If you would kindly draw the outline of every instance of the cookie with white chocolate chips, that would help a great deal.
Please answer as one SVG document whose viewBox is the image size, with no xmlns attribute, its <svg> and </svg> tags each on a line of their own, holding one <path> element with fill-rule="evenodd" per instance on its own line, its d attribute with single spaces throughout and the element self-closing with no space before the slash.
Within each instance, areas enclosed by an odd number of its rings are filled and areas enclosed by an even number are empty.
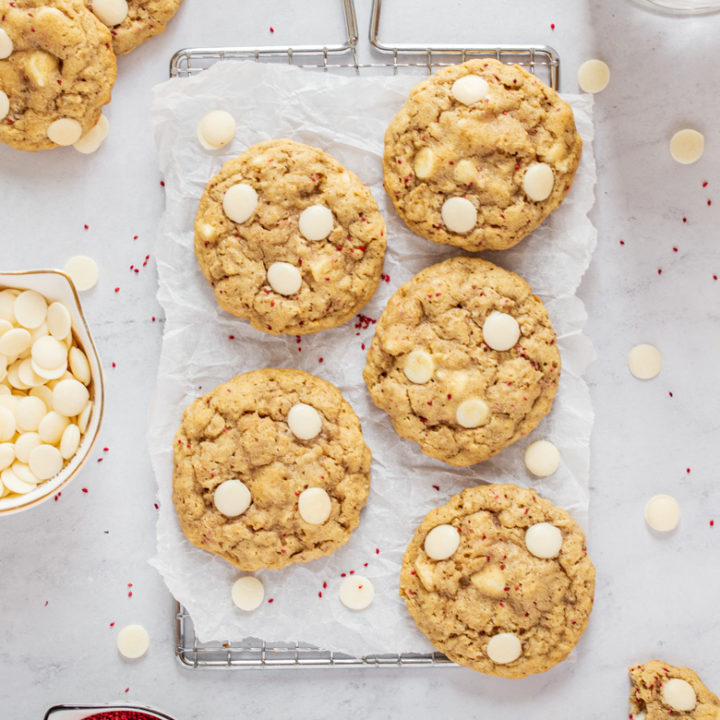
<svg viewBox="0 0 720 720">
<path fill-rule="evenodd" d="M 306 334 L 338 326 L 354 316 L 372 297 L 380 280 L 386 247 L 385 224 L 370 190 L 353 174 L 341 166 L 333 157 L 316 148 L 283 139 L 256 144 L 234 160 L 227 161 L 219 173 L 210 180 L 200 202 L 195 222 L 195 253 L 201 269 L 215 293 L 218 304 L 229 313 L 248 319 L 255 328 L 271 334 Z"/>
<path fill-rule="evenodd" d="M 35 151 L 73 144 L 95 127 L 100 118 L 102 106 L 109 102 L 116 75 L 116 59 L 111 47 L 110 32 L 85 6 L 82 0 L 0 0 L 0 141 L 22 150 Z"/>
<path fill-rule="evenodd" d="M 594 603 L 595 569 L 587 554 L 584 535 L 568 513 L 530 490 L 512 485 L 487 485 L 468 489 L 450 499 L 448 504 L 430 511 L 412 538 L 402 561 L 400 594 L 415 622 L 436 648 L 457 663 L 486 674 L 516 679 L 545 671 L 566 658 L 584 632 Z"/>
<path fill-rule="evenodd" d="M 694 671 L 688 668 L 672 666 L 659 660 L 652 660 L 646 663 L 630 667 L 629 672 L 632 687 L 629 701 L 630 707 L 629 717 L 634 720 L 665 720 L 669 716 L 686 718 L 696 720 L 720 720 L 720 701 L 717 696 L 708 690 Z"/>
<path fill-rule="evenodd" d="M 381 314 L 362 374 L 375 404 L 387 412 L 399 436 L 417 442 L 424 453 L 452 465 L 464 466 L 483 461 L 529 433 L 551 409 L 560 378 L 560 355 L 547 310 L 522 277 L 479 258 L 459 257 L 428 267 L 398 289 Z"/>
<path fill-rule="evenodd" d="M 184 412 L 174 445 L 173 499 L 184 535 L 197 547 L 215 553 L 242 570 L 275 569 L 329 555 L 346 542 L 357 525 L 369 493 L 371 452 L 364 442 L 359 419 L 334 385 L 300 370 L 266 369 L 241 374 L 193 402 Z"/>
<path fill-rule="evenodd" d="M 550 88 L 521 67 L 507 65 L 492 59 L 478 59 L 442 69 L 413 88 L 405 104 L 386 130 L 384 164 L 385 186 L 400 216 L 412 230 L 430 240 L 474 251 L 510 248 L 534 229 L 561 203 L 570 188 L 580 158 L 582 142 L 576 130 L 572 109 Z"/>
</svg>

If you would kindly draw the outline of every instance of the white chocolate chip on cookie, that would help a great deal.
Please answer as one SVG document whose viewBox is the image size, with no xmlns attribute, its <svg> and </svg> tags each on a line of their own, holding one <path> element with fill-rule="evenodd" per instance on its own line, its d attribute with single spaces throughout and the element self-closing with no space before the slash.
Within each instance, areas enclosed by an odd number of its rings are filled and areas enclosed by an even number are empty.
<svg viewBox="0 0 720 720">
<path fill-rule="evenodd" d="M 460 536 L 458 530 L 450 524 L 443 524 L 435 527 L 427 533 L 424 543 L 424 549 L 426 553 L 431 559 L 438 560 L 443 560 L 452 556 L 459 546 Z"/>
<path fill-rule="evenodd" d="M 332 231 L 334 224 L 334 217 L 330 209 L 322 205 L 312 205 L 301 212 L 299 219 L 299 229 L 301 233 L 307 240 L 314 241 L 322 240 L 328 237 Z"/>
<path fill-rule="evenodd" d="M 418 179 L 426 179 L 432 174 L 435 164 L 435 158 L 434 154 L 430 148 L 424 147 L 415 155 L 413 167 L 415 174 Z"/>
<path fill-rule="evenodd" d="M 313 407 L 304 403 L 296 403 L 290 410 L 288 414 L 288 424 L 291 431 L 295 437 L 304 440 L 309 440 L 314 438 L 319 434 L 322 429 L 322 419 L 319 412 Z"/>
<path fill-rule="evenodd" d="M 93 12 L 103 24 L 111 28 L 121 23 L 127 18 L 128 12 L 128 5 L 127 0 L 93 0 L 91 7 Z"/>
<path fill-rule="evenodd" d="M 213 499 L 215 506 L 219 512 L 228 517 L 236 517 L 245 512 L 250 505 L 251 501 L 251 495 L 246 485 L 240 480 L 235 479 L 228 480 L 218 485 L 214 492 Z"/>
<path fill-rule="evenodd" d="M 4 29 L 0 28 L 0 60 L 8 58 L 12 54 L 13 50 L 13 43 L 7 32 Z"/>
<path fill-rule="evenodd" d="M 487 655 L 495 664 L 507 664 L 512 662 L 522 655 L 522 647 L 520 639 L 514 633 L 498 633 L 489 640 L 487 647 Z"/>
<path fill-rule="evenodd" d="M 268 282 L 274 291 L 280 294 L 287 296 L 296 294 L 300 289 L 302 285 L 302 275 L 299 269 L 290 263 L 282 262 L 275 262 L 268 268 L 267 275 Z"/>
<path fill-rule="evenodd" d="M 330 497 L 324 489 L 315 487 L 304 490 L 298 498 L 298 509 L 301 516 L 305 522 L 315 525 L 320 525 L 326 522 L 330 515 L 332 507 Z"/>
<path fill-rule="evenodd" d="M 434 371 L 434 362 L 432 356 L 424 350 L 414 350 L 408 356 L 405 361 L 403 368 L 403 372 L 410 381 L 417 384 L 422 384 L 426 383 L 432 378 Z"/>
<path fill-rule="evenodd" d="M 484 79 L 476 75 L 464 75 L 455 81 L 452 86 L 452 96 L 459 102 L 465 105 L 471 105 L 483 100 L 487 97 L 489 90 L 489 85 Z"/>
<path fill-rule="evenodd" d="M 545 163 L 533 163 L 527 169 L 523 178 L 523 189 L 527 197 L 531 200 L 538 202 L 546 200 L 552 192 L 554 184 L 554 176 L 552 168 Z"/>
<path fill-rule="evenodd" d="M 10 108 L 10 104 L 9 99 L 7 95 L 4 91 L 0 90 L 0 120 L 2 120 L 8 115 Z"/>
<path fill-rule="evenodd" d="M 486 344 L 491 348 L 498 351 L 506 351 L 514 347 L 518 341 L 521 333 L 519 325 L 516 319 L 510 314 L 493 311 L 485 320 L 483 326 L 483 337 Z"/>
<path fill-rule="evenodd" d="M 470 429 L 478 427 L 486 423 L 490 417 L 490 409 L 486 402 L 478 398 L 471 398 L 461 403 L 456 410 L 456 420 L 462 427 Z"/>
<path fill-rule="evenodd" d="M 61 146 L 70 146 L 77 142 L 82 136 L 82 126 L 78 121 L 70 118 L 61 118 L 50 124 L 47 130 L 47 137 L 55 144 Z"/>
<path fill-rule="evenodd" d="M 459 197 L 452 197 L 445 201 L 442 207 L 441 212 L 443 222 L 449 231 L 461 234 L 467 233 L 475 227 L 477 220 L 477 211 L 472 203 L 465 198 Z"/>
<path fill-rule="evenodd" d="M 696 707 L 697 701 L 696 693 L 690 683 L 682 679 L 676 678 L 670 678 L 663 683 L 662 690 L 662 696 L 663 702 L 677 712 L 687 712 L 691 711 Z"/>
<path fill-rule="evenodd" d="M 247 221 L 254 213 L 258 203 L 258 195 L 254 188 L 247 184 L 243 183 L 239 183 L 230 187 L 225 193 L 223 200 L 223 209 L 227 217 L 235 223 L 241 224 Z"/>
<path fill-rule="evenodd" d="M 561 549 L 563 540 L 561 530 L 554 525 L 546 522 L 534 524 L 527 529 L 525 535 L 525 544 L 529 552 L 536 557 L 543 559 L 549 559 L 557 557 Z"/>
</svg>

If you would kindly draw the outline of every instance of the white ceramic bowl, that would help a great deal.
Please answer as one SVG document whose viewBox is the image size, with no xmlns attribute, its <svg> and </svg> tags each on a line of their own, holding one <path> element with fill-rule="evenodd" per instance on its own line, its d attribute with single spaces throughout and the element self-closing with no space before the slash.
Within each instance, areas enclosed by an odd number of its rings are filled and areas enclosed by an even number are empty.
<svg viewBox="0 0 720 720">
<path fill-rule="evenodd" d="M 65 304 L 71 313 L 73 334 L 77 344 L 87 357 L 91 371 L 91 384 L 89 388 L 93 407 L 87 429 L 83 435 L 78 449 L 71 459 L 55 477 L 38 485 L 36 489 L 26 494 L 0 498 L 0 515 L 6 515 L 33 507 L 48 499 L 61 490 L 73 479 L 86 460 L 97 438 L 102 420 L 104 400 L 104 381 L 100 361 L 82 310 L 78 294 L 71 280 L 65 273 L 55 270 L 37 270 L 16 272 L 0 273 L 0 289 L 28 289 L 36 291 L 51 301 L 59 301 Z"/>
</svg>

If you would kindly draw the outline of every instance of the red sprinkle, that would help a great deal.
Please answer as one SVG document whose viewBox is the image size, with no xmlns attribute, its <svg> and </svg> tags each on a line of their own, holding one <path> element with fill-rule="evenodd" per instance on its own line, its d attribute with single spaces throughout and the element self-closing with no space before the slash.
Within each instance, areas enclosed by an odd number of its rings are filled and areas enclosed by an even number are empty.
<svg viewBox="0 0 720 720">
<path fill-rule="evenodd" d="M 380 552 L 379 548 L 376 548 L 375 552 L 376 554 L 380 554 Z"/>
<path fill-rule="evenodd" d="M 657 274 L 660 275 L 662 274 L 662 269 L 659 268 L 657 271 Z"/>
<path fill-rule="evenodd" d="M 555 28 L 555 24 L 553 23 L 551 23 L 551 30 L 554 30 Z"/>
<path fill-rule="evenodd" d="M 323 595 L 321 591 L 318 592 L 318 597 L 321 598 L 323 597 Z"/>
<path fill-rule="evenodd" d="M 114 627 L 115 623 L 114 621 L 112 622 L 110 622 L 109 625 L 110 628 Z"/>
<path fill-rule="evenodd" d="M 686 474 L 690 474 L 691 473 L 691 469 L 689 468 L 690 467 L 686 468 Z"/>
<path fill-rule="evenodd" d="M 714 520 L 711 519 L 709 522 L 710 527 L 713 527 L 714 525 Z"/>
<path fill-rule="evenodd" d="M 674 246 L 673 247 L 673 252 L 678 252 L 678 248 Z"/>
<path fill-rule="evenodd" d="M 89 227 L 86 223 L 84 226 L 85 231 L 86 230 L 90 229 L 89 228 Z"/>
<path fill-rule="evenodd" d="M 682 220 L 683 223 L 687 223 L 687 218 L 685 217 L 683 217 Z"/>
<path fill-rule="evenodd" d="M 82 488 L 82 492 L 87 494 L 88 493 L 88 489 L 86 488 Z"/>
<path fill-rule="evenodd" d="M 120 287 L 116 287 L 114 290 L 115 293 L 118 293 L 120 291 Z"/>
<path fill-rule="evenodd" d="M 275 32 L 273 27 L 271 25 L 269 29 L 271 33 L 274 33 Z"/>
<path fill-rule="evenodd" d="M 326 589 L 327 587 L 327 582 L 324 581 L 323 584 L 323 589 Z"/>
<path fill-rule="evenodd" d="M 325 362 L 324 361 L 324 358 L 320 357 L 319 359 L 318 357 L 318 362 L 321 363 Z"/>
<path fill-rule="evenodd" d="M 161 187 L 165 187 L 165 183 L 164 180 L 161 180 L 160 183 Z"/>
<path fill-rule="evenodd" d="M 128 597 L 131 598 L 133 595 L 132 591 L 129 591 L 128 593 Z"/>
<path fill-rule="evenodd" d="M 437 491 L 441 490 L 440 489 L 440 486 L 438 485 L 432 485 L 433 488 Z"/>
<path fill-rule="evenodd" d="M 113 361 L 111 364 L 112 368 L 116 368 L 116 363 Z"/>
<path fill-rule="evenodd" d="M 270 604 L 274 602 L 274 598 L 270 598 L 269 600 L 268 598 L 268 603 L 270 603 Z"/>
</svg>

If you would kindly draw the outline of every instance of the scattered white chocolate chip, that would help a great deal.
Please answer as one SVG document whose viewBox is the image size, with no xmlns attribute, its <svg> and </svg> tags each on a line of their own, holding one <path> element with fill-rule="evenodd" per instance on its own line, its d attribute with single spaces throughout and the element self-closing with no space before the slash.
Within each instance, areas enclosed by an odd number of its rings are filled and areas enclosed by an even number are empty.
<svg viewBox="0 0 720 720">
<path fill-rule="evenodd" d="M 441 214 L 444 225 L 452 232 L 460 234 L 464 234 L 473 229 L 477 221 L 477 211 L 473 204 L 465 198 L 459 197 L 452 197 L 445 201 L 441 210 Z"/>
<path fill-rule="evenodd" d="M 13 43 L 7 32 L 3 29 L 0 29 L 0 60 L 8 58 L 12 54 L 13 50 Z"/>
<path fill-rule="evenodd" d="M 82 135 L 82 126 L 78 121 L 70 118 L 62 118 L 51 123 L 47 130 L 47 137 L 55 144 L 61 146 L 67 146 L 72 145 L 78 141 Z"/>
<path fill-rule="evenodd" d="M 234 222 L 240 224 L 246 222 L 254 213 L 258 203 L 258 195 L 254 188 L 247 184 L 243 183 L 239 183 L 230 187 L 225 193 L 223 200 L 223 209 L 226 216 Z"/>
<path fill-rule="evenodd" d="M 487 97 L 489 90 L 489 85 L 484 79 L 476 75 L 469 74 L 458 79 L 453 83 L 451 91 L 454 98 L 459 102 L 465 105 L 471 105 L 483 100 Z"/>
<path fill-rule="evenodd" d="M 366 609 L 373 601 L 375 592 L 374 587 L 369 579 L 360 575 L 353 575 L 345 578 L 342 582 L 339 589 L 339 597 L 341 601 L 348 609 L 357 611 Z"/>
<path fill-rule="evenodd" d="M 500 351 L 506 351 L 512 348 L 517 344 L 521 333 L 519 325 L 516 319 L 511 315 L 493 310 L 485 320 L 483 326 L 483 337 L 485 342 L 490 348 Z"/>
<path fill-rule="evenodd" d="M 84 352 L 76 347 L 71 347 L 68 356 L 70 369 L 75 378 L 86 386 L 91 382 L 91 372 L 88 360 Z"/>
<path fill-rule="evenodd" d="M 297 403 L 289 410 L 287 419 L 289 427 L 294 436 L 303 440 L 309 440 L 314 438 L 319 434 L 322 429 L 322 419 L 320 413 L 313 407 L 307 404 L 301 403 Z"/>
<path fill-rule="evenodd" d="M 687 712 L 692 711 L 696 707 L 697 701 L 696 693 L 693 688 L 687 681 L 677 678 L 670 678 L 663 683 L 662 688 L 662 696 L 663 702 L 677 712 Z"/>
<path fill-rule="evenodd" d="M 300 289 L 302 285 L 302 275 L 299 269 L 290 263 L 282 262 L 275 262 L 268 267 L 267 276 L 268 282 L 273 290 L 278 293 L 287 296 L 296 294 Z"/>
<path fill-rule="evenodd" d="M 258 578 L 248 575 L 240 578 L 234 582 L 231 592 L 232 601 L 238 608 L 244 611 L 249 612 L 253 611 L 259 607 L 263 601 L 264 597 L 264 587 L 262 583 Z"/>
<path fill-rule="evenodd" d="M 80 382 L 74 379 L 61 379 L 57 384 L 53 390 L 53 409 L 60 414 L 68 417 L 72 417 L 78 415 L 82 411 L 89 399 L 89 394 L 87 388 Z"/>
<path fill-rule="evenodd" d="M 71 327 L 71 316 L 69 311 L 63 303 L 59 302 L 54 302 L 49 305 L 47 313 L 47 324 L 49 333 L 58 340 L 63 340 L 70 335 Z"/>
<path fill-rule="evenodd" d="M 486 423 L 490 416 L 490 410 L 486 402 L 478 398 L 472 398 L 462 402 L 458 407 L 456 411 L 456 420 L 462 427 L 470 429 L 478 427 Z"/>
<path fill-rule="evenodd" d="M 631 349 L 628 355 L 628 367 L 632 375 L 637 378 L 643 380 L 651 379 L 655 377 L 660 373 L 662 366 L 662 357 L 660 352 L 655 346 L 648 344 L 639 344 Z M 0 343 L 2 342 L 2 338 L 0 338 Z"/>
<path fill-rule="evenodd" d="M 434 371 L 434 362 L 432 357 L 428 352 L 421 350 L 413 350 L 406 358 L 403 368 L 403 372 L 410 381 L 416 384 L 422 384 L 426 383 L 432 378 Z"/>
<path fill-rule="evenodd" d="M 459 533 L 457 529 L 451 525 L 447 524 L 443 524 L 435 527 L 429 531 L 425 539 L 424 544 L 425 553 L 432 559 L 437 560 L 443 560 L 452 556 L 458 548 L 460 539 Z"/>
<path fill-rule="evenodd" d="M 62 434 L 59 447 L 61 455 L 64 460 L 68 460 L 77 452 L 81 438 L 81 429 L 76 425 L 72 424 L 68 424 Z"/>
<path fill-rule="evenodd" d="M 119 631 L 116 642 L 118 650 L 123 657 L 130 660 L 138 659 L 145 655 L 149 647 L 150 640 L 148 632 L 143 626 L 137 624 L 133 624 L 124 627 Z"/>
<path fill-rule="evenodd" d="M 434 168 L 435 162 L 434 154 L 430 148 L 424 147 L 415 155 L 413 167 L 414 167 L 415 176 L 419 179 L 426 179 L 431 175 Z"/>
<path fill-rule="evenodd" d="M 103 24 L 111 28 L 123 22 L 126 18 L 128 14 L 128 5 L 127 0 L 93 0 L 91 7 L 93 12 Z"/>
<path fill-rule="evenodd" d="M 216 487 L 213 497 L 214 504 L 218 511 L 227 517 L 236 517 L 245 512 L 251 503 L 251 495 L 249 489 L 242 481 L 235 479 L 225 481 Z"/>
<path fill-rule="evenodd" d="M 97 151 L 107 137 L 109 130 L 109 121 L 105 115 L 102 113 L 96 125 L 87 132 L 78 140 L 73 145 L 74 149 L 83 154 L 91 154 Z"/>
<path fill-rule="evenodd" d="M 46 480 L 52 478 L 62 469 L 63 464 L 63 458 L 60 451 L 56 447 L 46 444 L 42 444 L 32 450 L 29 459 L 29 467 L 33 474 L 40 480 Z"/>
<path fill-rule="evenodd" d="M 538 558 L 547 559 L 555 558 L 559 553 L 562 546 L 562 534 L 559 528 L 552 524 L 545 522 L 541 522 L 531 526 L 526 530 L 525 537 L 525 543 L 529 552 Z"/>
<path fill-rule="evenodd" d="M 9 99 L 7 95 L 4 91 L 0 90 L 0 120 L 2 120 L 8 115 L 10 108 L 10 104 Z"/>
<path fill-rule="evenodd" d="M 197 136 L 200 143 L 205 150 L 214 150 L 219 149 L 227 145 L 234 138 L 236 131 L 236 122 L 233 116 L 229 112 L 221 110 L 214 110 L 204 115 L 199 122 L 197 128 Z"/>
<path fill-rule="evenodd" d="M 604 61 L 597 59 L 590 59 L 581 64 L 578 70 L 577 77 L 577 81 L 579 86 L 582 91 L 593 94 L 603 91 L 608 85 L 610 78 L 610 70 L 608 66 Z"/>
<path fill-rule="evenodd" d="M 530 444 L 525 451 L 524 458 L 525 465 L 529 472 L 538 477 L 547 477 L 551 475 L 558 469 L 560 461 L 560 453 L 556 446 L 548 440 L 539 440 Z"/>
<path fill-rule="evenodd" d="M 520 639 L 514 633 L 498 633 L 489 640 L 487 647 L 487 655 L 495 664 L 508 664 L 519 658 L 522 652 L 522 647 Z"/>
<path fill-rule="evenodd" d="M 675 133 L 672 137 L 670 143 L 670 154 L 675 161 L 681 164 L 691 164 L 700 159 L 704 152 L 704 135 L 696 130 L 692 129 L 684 129 Z"/>
<path fill-rule="evenodd" d="M 98 269 L 97 265 L 93 259 L 87 256 L 74 256 L 67 261 L 64 267 L 64 271 L 69 275 L 75 286 L 78 291 L 88 291 L 96 285 L 98 278 Z"/>
<path fill-rule="evenodd" d="M 552 168 L 547 163 L 532 163 L 527 169 L 523 178 L 523 189 L 528 198 L 536 202 L 540 202 L 546 200 L 551 194 L 554 184 L 554 176 Z"/>
<path fill-rule="evenodd" d="M 314 241 L 322 240 L 328 237 L 332 231 L 334 224 L 334 217 L 330 209 L 322 205 L 314 205 L 303 210 L 299 217 L 299 229 L 301 233 L 307 240 Z"/>
<path fill-rule="evenodd" d="M 332 507 L 330 498 L 328 494 L 324 489 L 315 487 L 304 490 L 298 498 L 298 509 L 301 516 L 305 522 L 315 525 L 320 525 L 326 522 L 330 515 Z"/>
<path fill-rule="evenodd" d="M 647 524 L 654 530 L 661 532 L 669 532 L 675 529 L 679 523 L 680 517 L 680 508 L 676 499 L 669 495 L 661 494 L 652 497 L 646 504 L 644 514 Z"/>
</svg>

